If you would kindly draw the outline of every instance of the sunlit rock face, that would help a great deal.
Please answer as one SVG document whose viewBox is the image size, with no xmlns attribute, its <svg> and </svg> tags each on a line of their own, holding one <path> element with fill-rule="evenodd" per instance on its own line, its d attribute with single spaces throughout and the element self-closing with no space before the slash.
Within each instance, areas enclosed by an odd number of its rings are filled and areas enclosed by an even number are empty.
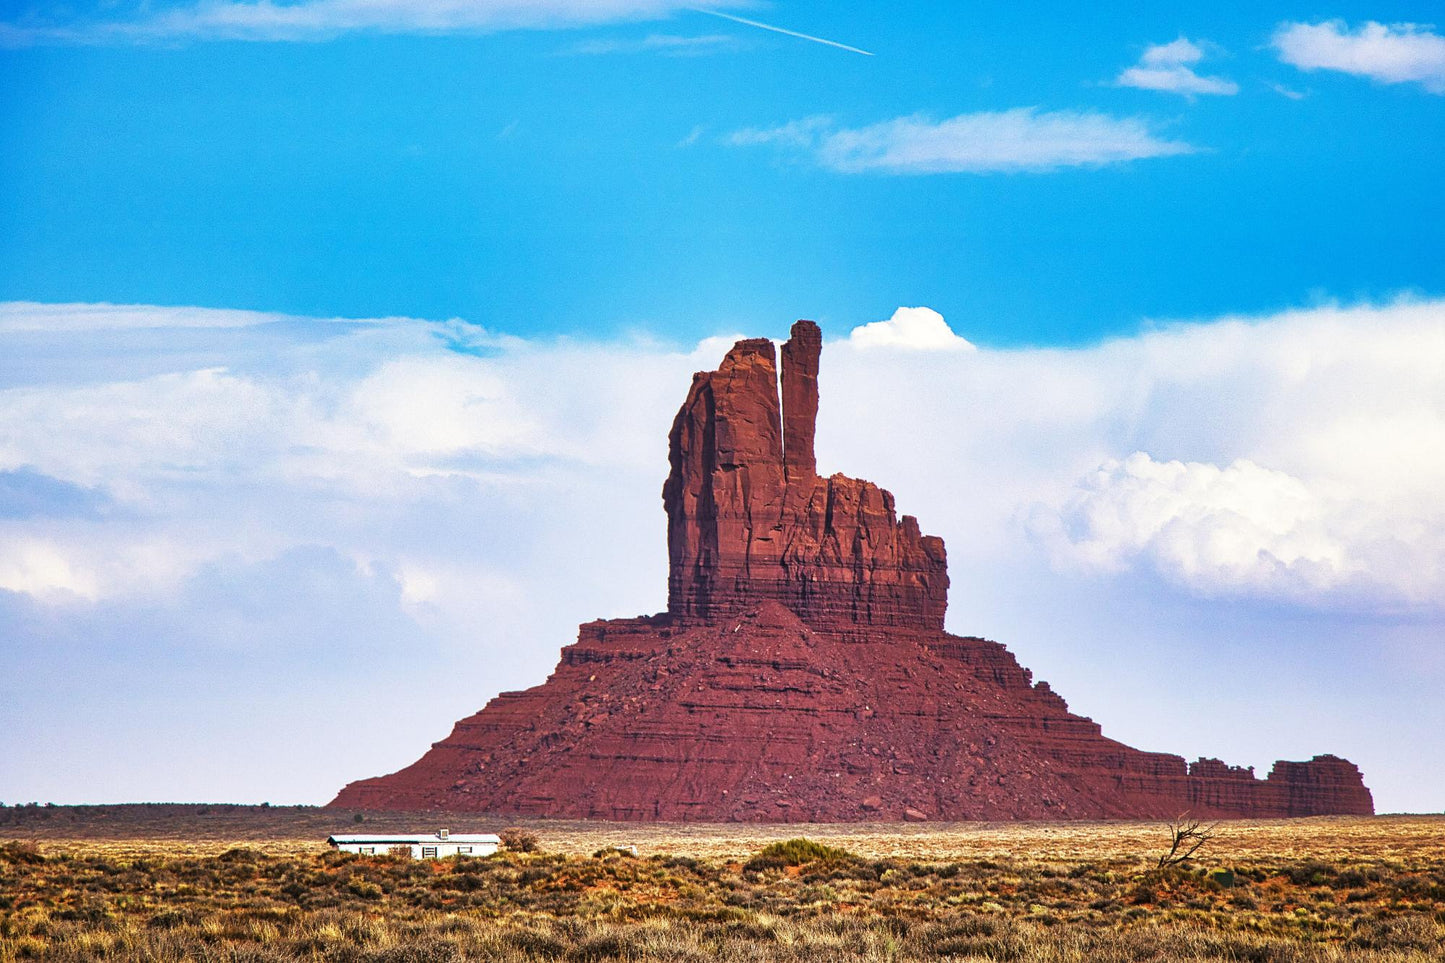
<svg viewBox="0 0 1445 963">
<path fill-rule="evenodd" d="M 1178 815 L 1264 817 L 1373 813 L 1372 798 L 1356 766 L 1333 756 L 1276 764 L 1266 780 L 1223 762 L 1138 751 L 1107 738 L 997 643 L 943 632 L 948 583 L 943 540 L 922 534 L 915 518 L 896 515 L 892 494 L 868 481 L 817 474 L 813 448 L 821 335 L 814 323 L 800 320 L 780 353 L 765 338 L 739 341 L 715 371 L 697 373 L 669 435 L 670 473 L 663 491 L 669 538 L 668 611 L 657 616 L 587 623 L 546 683 L 523 692 L 502 693 L 404 771 L 348 785 L 332 805 L 379 809 L 441 809 L 600 819 L 790 821 L 1166 818 Z"/>
<path fill-rule="evenodd" d="M 921 534 L 916 518 L 895 515 L 893 495 L 873 483 L 837 474 L 824 479 L 816 475 L 813 443 L 818 402 L 817 379 L 822 336 L 814 323 L 800 320 L 782 350 L 781 405 L 773 342 L 761 338 L 737 342 L 716 371 L 697 374 L 669 435 L 671 473 L 662 491 L 669 522 L 669 614 L 681 622 L 724 619 L 768 598 L 781 603 L 812 625 L 921 627 L 942 631 L 948 584 L 943 540 Z"/>
</svg>

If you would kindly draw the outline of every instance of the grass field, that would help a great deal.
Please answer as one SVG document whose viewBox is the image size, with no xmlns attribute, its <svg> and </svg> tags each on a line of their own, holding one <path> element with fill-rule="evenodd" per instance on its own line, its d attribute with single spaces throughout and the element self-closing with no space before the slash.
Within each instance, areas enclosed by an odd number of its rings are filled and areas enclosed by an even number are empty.
<svg viewBox="0 0 1445 963">
<path fill-rule="evenodd" d="M 140 806 L 0 808 L 0 888 L 0 960 L 448 961 L 453 960 L 1282 960 L 1445 960 L 1445 817 L 1376 817 L 1222 823 L 1197 859 L 1180 868 L 1155 868 L 1169 841 L 1164 825 L 1151 823 L 762 826 L 651 826 L 533 821 L 525 824 L 540 836 L 541 851 L 462 861 L 418 862 L 337 854 L 323 844 L 327 832 L 431 829 L 493 831 L 515 822 L 445 814 L 369 814 L 275 807 Z M 799 835 L 827 845 L 823 848 L 765 847 Z"/>
</svg>

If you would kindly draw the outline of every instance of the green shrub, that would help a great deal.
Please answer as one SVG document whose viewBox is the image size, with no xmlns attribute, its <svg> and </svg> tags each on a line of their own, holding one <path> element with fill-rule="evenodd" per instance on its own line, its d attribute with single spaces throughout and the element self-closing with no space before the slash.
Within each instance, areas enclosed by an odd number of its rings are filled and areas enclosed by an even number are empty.
<svg viewBox="0 0 1445 963">
<path fill-rule="evenodd" d="M 831 846 L 801 837 L 770 844 L 762 849 L 744 866 L 745 870 L 757 871 L 803 865 L 815 862 L 859 862 L 860 858 L 847 850 Z"/>
<path fill-rule="evenodd" d="M 1335 867 L 1328 863 L 1315 860 L 1311 860 L 1289 868 L 1284 872 L 1295 885 L 1309 885 L 1316 886 L 1329 884 L 1336 874 Z"/>
<path fill-rule="evenodd" d="M 38 847 L 34 842 L 26 841 L 12 841 L 0 846 L 0 860 L 17 864 L 39 864 L 44 862 L 45 858 L 40 852 Z"/>
<path fill-rule="evenodd" d="M 354 877 L 349 882 L 347 888 L 354 895 L 364 899 L 379 899 L 383 894 L 383 889 L 377 884 L 364 878 Z"/>
</svg>

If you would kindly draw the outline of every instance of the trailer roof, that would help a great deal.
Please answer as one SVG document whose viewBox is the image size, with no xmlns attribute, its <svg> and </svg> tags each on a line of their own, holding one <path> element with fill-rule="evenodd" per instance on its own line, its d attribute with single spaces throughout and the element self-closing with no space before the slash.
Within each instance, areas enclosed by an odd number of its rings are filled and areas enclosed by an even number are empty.
<svg viewBox="0 0 1445 963">
<path fill-rule="evenodd" d="M 468 834 L 452 833 L 444 838 L 435 832 L 426 834 L 388 835 L 354 834 L 329 836 L 327 842 L 333 845 L 375 844 L 380 845 L 397 844 L 428 845 L 439 843 L 491 843 L 500 844 L 500 837 L 494 834 Z"/>
</svg>

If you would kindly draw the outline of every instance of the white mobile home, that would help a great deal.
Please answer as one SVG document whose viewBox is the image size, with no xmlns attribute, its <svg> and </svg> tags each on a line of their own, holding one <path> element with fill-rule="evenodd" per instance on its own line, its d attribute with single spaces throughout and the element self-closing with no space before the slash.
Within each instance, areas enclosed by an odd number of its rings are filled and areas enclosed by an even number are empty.
<svg viewBox="0 0 1445 963">
<path fill-rule="evenodd" d="M 333 835 L 328 838 L 328 843 L 340 851 L 368 855 L 385 855 L 397 848 L 407 847 L 413 859 L 430 859 L 457 856 L 486 856 L 495 853 L 500 845 L 500 838 L 493 834 L 451 834 L 444 829 L 435 833 L 423 834 L 385 835 L 371 834 Z"/>
</svg>

